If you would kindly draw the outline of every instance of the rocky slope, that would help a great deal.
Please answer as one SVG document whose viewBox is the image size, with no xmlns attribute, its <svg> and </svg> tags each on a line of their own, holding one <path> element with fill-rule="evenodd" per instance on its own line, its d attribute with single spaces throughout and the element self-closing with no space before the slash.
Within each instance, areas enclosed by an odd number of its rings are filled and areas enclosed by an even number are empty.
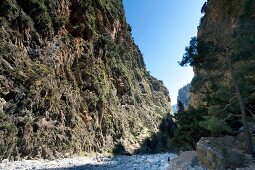
<svg viewBox="0 0 255 170">
<path fill-rule="evenodd" d="M 142 141 L 158 131 L 158 127 L 162 119 L 168 116 L 170 112 L 170 100 L 167 89 L 163 85 L 163 83 L 150 76 L 146 70 L 142 55 L 131 36 L 131 27 L 126 23 L 122 0 L 60 0 L 56 1 L 46 0 L 0 0 L 0 7 L 0 88 L 0 158 L 39 157 L 44 158 L 66 156 L 70 154 L 85 152 L 101 152 L 105 151 L 132 152 L 139 147 Z"/>
</svg>

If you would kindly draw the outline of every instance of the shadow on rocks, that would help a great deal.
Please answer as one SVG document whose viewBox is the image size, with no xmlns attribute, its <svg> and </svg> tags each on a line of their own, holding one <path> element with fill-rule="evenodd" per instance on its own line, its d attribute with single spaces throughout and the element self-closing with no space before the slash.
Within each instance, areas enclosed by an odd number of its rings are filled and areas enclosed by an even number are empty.
<svg viewBox="0 0 255 170">
<path fill-rule="evenodd" d="M 177 125 L 172 119 L 169 115 L 168 117 L 163 118 L 159 127 L 159 132 L 155 134 L 150 137 L 145 139 L 141 145 L 141 147 L 135 151 L 135 154 L 152 153 L 167 152 L 172 151 L 172 149 L 170 141 L 174 136 L 174 132 L 177 127 Z"/>
</svg>

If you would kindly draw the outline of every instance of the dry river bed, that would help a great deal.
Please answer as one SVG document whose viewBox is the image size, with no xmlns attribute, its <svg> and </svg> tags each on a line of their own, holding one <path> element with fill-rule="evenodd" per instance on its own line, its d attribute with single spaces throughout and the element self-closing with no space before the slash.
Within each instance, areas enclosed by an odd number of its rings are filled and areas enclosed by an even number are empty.
<svg viewBox="0 0 255 170">
<path fill-rule="evenodd" d="M 140 155 L 125 156 L 103 157 L 104 156 L 86 157 L 77 157 L 61 159 L 51 160 L 31 160 L 13 161 L 9 161 L 5 160 L 0 163 L 0 169 L 7 170 L 24 170 L 53 169 L 78 170 L 164 170 L 169 169 L 169 163 L 172 159 L 176 157 L 176 154 L 168 153 L 162 154 Z"/>
</svg>

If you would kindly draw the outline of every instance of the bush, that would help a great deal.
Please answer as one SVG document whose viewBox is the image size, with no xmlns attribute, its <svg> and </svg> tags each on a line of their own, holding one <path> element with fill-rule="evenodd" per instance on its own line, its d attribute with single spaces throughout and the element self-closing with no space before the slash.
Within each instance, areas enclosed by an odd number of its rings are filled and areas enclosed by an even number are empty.
<svg viewBox="0 0 255 170">
<path fill-rule="evenodd" d="M 210 131 L 213 135 L 214 136 L 220 136 L 222 134 L 231 133 L 231 131 L 232 131 L 230 126 L 226 123 L 226 121 L 218 119 L 217 117 L 206 117 L 206 120 L 201 122 L 200 121 L 200 126 Z"/>
<path fill-rule="evenodd" d="M 17 139 L 16 134 L 17 136 L 17 129 L 15 125 L 12 121 L 9 115 L 8 115 L 4 113 L 0 113 L 0 160 L 4 159 L 9 158 L 9 157 L 13 151 L 13 150 L 16 145 Z"/>
</svg>

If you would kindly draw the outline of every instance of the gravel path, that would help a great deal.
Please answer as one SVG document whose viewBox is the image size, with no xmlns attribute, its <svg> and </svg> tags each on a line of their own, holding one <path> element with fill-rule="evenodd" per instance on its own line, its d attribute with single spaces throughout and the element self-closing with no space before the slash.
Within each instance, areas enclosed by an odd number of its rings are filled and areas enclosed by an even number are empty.
<svg viewBox="0 0 255 170">
<path fill-rule="evenodd" d="M 20 170 L 41 169 L 55 169 L 78 170 L 164 170 L 168 169 L 169 163 L 168 158 L 172 159 L 176 157 L 176 154 L 166 153 L 164 154 L 140 155 L 126 156 L 104 157 L 78 157 L 62 159 L 52 160 L 54 161 L 44 160 L 27 160 L 11 162 L 7 161 L 3 161 L 0 165 L 0 169 L 7 170 L 12 170 L 16 169 Z"/>
</svg>

